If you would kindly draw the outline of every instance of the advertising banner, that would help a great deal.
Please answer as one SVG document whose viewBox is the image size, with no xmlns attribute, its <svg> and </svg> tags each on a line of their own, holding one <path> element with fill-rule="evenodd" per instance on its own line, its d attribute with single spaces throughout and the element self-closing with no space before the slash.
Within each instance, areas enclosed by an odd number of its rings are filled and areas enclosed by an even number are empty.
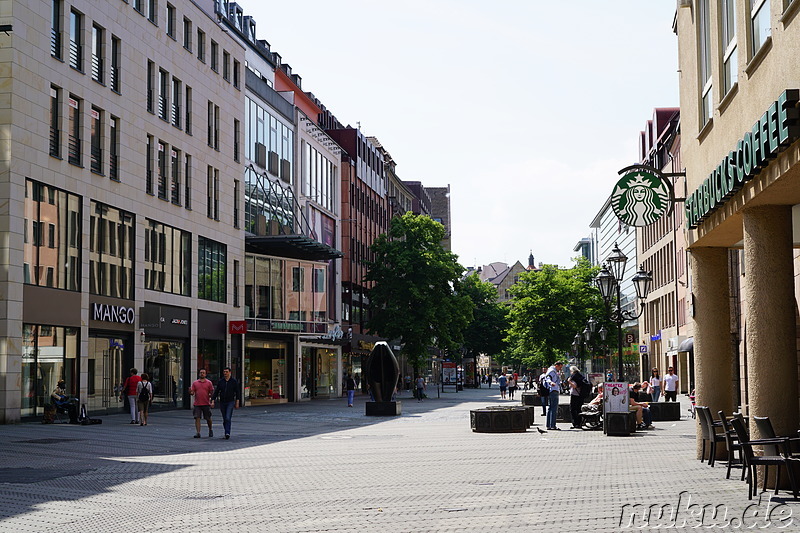
<svg viewBox="0 0 800 533">
<path fill-rule="evenodd" d="M 606 413 L 610 412 L 627 413 L 629 409 L 629 404 L 628 387 L 626 383 L 616 382 L 606 382 L 604 385 L 604 408 Z"/>
</svg>

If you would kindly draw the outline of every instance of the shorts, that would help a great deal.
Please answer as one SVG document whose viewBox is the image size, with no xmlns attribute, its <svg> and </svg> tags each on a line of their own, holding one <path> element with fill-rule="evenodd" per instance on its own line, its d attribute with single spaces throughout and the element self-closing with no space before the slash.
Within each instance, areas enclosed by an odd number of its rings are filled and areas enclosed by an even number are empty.
<svg viewBox="0 0 800 533">
<path fill-rule="evenodd" d="M 199 406 L 195 405 L 193 408 L 193 415 L 195 419 L 203 418 L 206 420 L 211 420 L 212 416 L 211 405 L 203 405 Z"/>
<path fill-rule="evenodd" d="M 137 404 L 138 410 L 141 413 L 148 413 L 149 410 L 150 402 L 148 401 L 145 402 L 137 400 Z"/>
</svg>

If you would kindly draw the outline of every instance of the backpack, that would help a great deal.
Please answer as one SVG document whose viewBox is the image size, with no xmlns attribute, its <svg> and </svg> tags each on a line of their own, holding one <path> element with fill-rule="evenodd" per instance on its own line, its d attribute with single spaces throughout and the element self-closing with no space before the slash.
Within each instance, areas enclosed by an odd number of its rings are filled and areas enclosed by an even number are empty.
<svg viewBox="0 0 800 533">
<path fill-rule="evenodd" d="M 149 390 L 150 383 L 149 382 L 145 383 L 142 383 L 142 387 L 138 395 L 138 400 L 145 403 L 150 401 L 150 388 Z"/>
<path fill-rule="evenodd" d="M 549 396 L 549 392 L 550 392 L 548 387 L 545 383 L 545 378 L 542 378 L 542 379 L 538 381 L 538 394 L 540 397 L 544 397 Z"/>
<path fill-rule="evenodd" d="M 588 379 L 585 376 L 581 375 L 582 381 L 579 386 L 580 388 L 580 397 L 583 399 L 587 398 L 591 393 L 592 386 Z"/>
</svg>

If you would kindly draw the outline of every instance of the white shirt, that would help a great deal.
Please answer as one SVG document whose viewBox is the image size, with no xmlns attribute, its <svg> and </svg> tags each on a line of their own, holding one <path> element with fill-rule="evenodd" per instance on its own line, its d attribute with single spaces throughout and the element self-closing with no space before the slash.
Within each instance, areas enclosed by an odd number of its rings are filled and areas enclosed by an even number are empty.
<svg viewBox="0 0 800 533">
<path fill-rule="evenodd" d="M 652 387 L 656 387 L 660 386 L 661 380 L 660 378 L 656 377 L 651 377 L 649 382 Z"/>
<path fill-rule="evenodd" d="M 677 374 L 668 374 L 663 377 L 664 387 L 664 391 L 676 391 L 677 389 L 678 378 Z"/>
</svg>

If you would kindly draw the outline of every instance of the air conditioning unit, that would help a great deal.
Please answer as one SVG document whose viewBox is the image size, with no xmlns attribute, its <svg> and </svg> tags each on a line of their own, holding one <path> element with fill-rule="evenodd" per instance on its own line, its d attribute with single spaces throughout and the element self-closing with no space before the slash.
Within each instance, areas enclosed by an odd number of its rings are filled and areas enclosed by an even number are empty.
<svg viewBox="0 0 800 533">
<path fill-rule="evenodd" d="M 256 164 L 262 168 L 266 168 L 266 147 L 263 143 L 256 142 L 255 145 Z"/>
<path fill-rule="evenodd" d="M 291 184 L 291 163 L 285 159 L 280 159 L 280 178 L 286 182 Z"/>
<path fill-rule="evenodd" d="M 268 157 L 268 171 L 272 174 L 277 176 L 279 172 L 279 163 L 280 159 L 278 154 L 275 152 L 269 150 Z"/>
</svg>

